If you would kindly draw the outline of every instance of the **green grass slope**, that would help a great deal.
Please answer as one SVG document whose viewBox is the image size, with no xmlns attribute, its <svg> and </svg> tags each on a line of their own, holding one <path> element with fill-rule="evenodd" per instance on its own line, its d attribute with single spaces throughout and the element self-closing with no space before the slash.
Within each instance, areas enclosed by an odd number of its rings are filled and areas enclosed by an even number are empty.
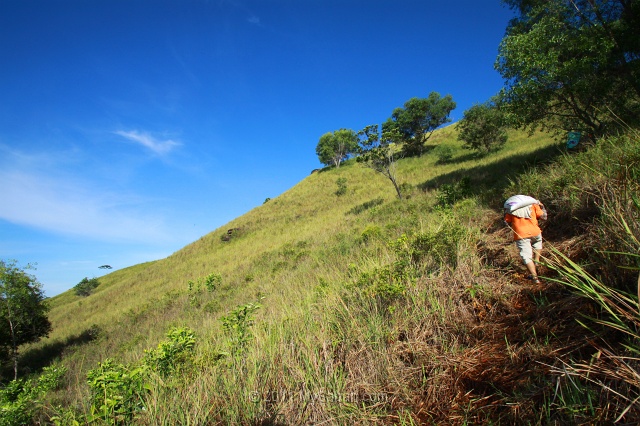
<svg viewBox="0 0 640 426">
<path fill-rule="evenodd" d="M 479 159 L 473 153 L 461 149 L 453 126 L 440 130 L 433 138 L 433 143 L 454 146 L 456 155 L 446 164 L 439 164 L 436 153 L 418 158 L 401 159 L 398 164 L 398 179 L 408 190 L 409 200 L 398 201 L 390 182 L 380 175 L 353 162 L 348 162 L 341 167 L 313 173 L 291 189 L 196 241 L 165 259 L 133 266 L 108 274 L 100 279 L 100 285 L 89 298 L 78 297 L 70 290 L 52 299 L 50 318 L 54 327 L 50 340 L 58 341 L 70 338 L 96 326 L 106 330 L 121 322 L 123 317 L 140 315 L 142 311 L 151 310 L 152 304 L 186 295 L 188 281 L 204 277 L 213 272 L 223 275 L 222 297 L 218 297 L 220 308 L 230 308 L 258 292 L 268 292 L 280 286 L 277 276 L 292 268 L 297 276 L 301 271 L 287 251 L 304 253 L 307 263 L 311 257 L 325 257 L 320 263 L 337 262 L 336 267 L 343 270 L 350 261 L 349 254 L 357 257 L 357 240 L 361 231 L 371 224 L 396 229 L 388 235 L 398 236 L 404 232 L 417 231 L 429 221 L 428 210 L 432 209 L 434 193 L 440 185 L 455 182 L 466 175 L 472 179 L 475 194 L 486 194 L 486 188 L 493 188 L 499 194 L 502 187 L 519 172 L 558 152 L 558 146 L 540 134 L 536 137 L 514 134 L 504 151 Z M 355 208 L 366 209 L 366 203 L 383 203 L 383 207 L 375 207 L 373 211 L 385 210 L 377 214 L 348 214 Z M 347 179 L 347 195 L 336 196 L 336 181 L 340 177 Z M 301 278 L 313 285 L 318 269 L 312 265 Z M 222 241 L 228 230 L 234 230 L 229 241 Z M 166 326 L 158 323 L 159 334 L 163 336 Z M 334 255 L 328 256 L 326 251 L 337 251 Z M 345 246 L 335 249 L 336 244 Z"/>
<path fill-rule="evenodd" d="M 22 364 L 36 368 L 56 362 L 68 368 L 63 388 L 50 395 L 40 415 L 42 420 L 53 417 L 69 422 L 160 424 L 367 424 L 472 423 L 509 422 L 544 423 L 574 418 L 576 409 L 586 419 L 598 418 L 598 404 L 588 411 L 577 392 L 551 393 L 561 383 L 543 363 L 558 364 L 559 356 L 589 357 L 592 351 L 572 342 L 590 334 L 567 313 L 552 324 L 548 316 L 584 305 L 558 285 L 538 290 L 525 280 L 499 213 L 505 193 L 530 191 L 558 200 L 544 203 L 568 215 L 566 229 L 548 228 L 559 248 L 566 248 L 579 227 L 572 218 L 593 209 L 593 199 L 581 203 L 580 190 L 567 191 L 567 175 L 559 170 L 542 184 L 531 171 L 563 162 L 562 147 L 541 133 L 532 137 L 514 131 L 503 151 L 480 158 L 461 148 L 453 125 L 434 134 L 431 144 L 452 146 L 455 155 L 447 162 L 439 162 L 437 148 L 420 157 L 399 160 L 397 174 L 407 197 L 399 201 L 389 180 L 353 162 L 311 174 L 289 190 L 164 259 L 122 269 L 100 278 L 100 285 L 90 297 L 81 298 L 70 291 L 51 299 L 53 331 L 48 339 L 23 350 Z M 138 367 L 145 371 L 140 393 L 125 392 L 133 385 L 109 387 L 98 381 L 89 386 L 86 374 L 99 368 L 104 379 L 126 369 L 129 378 Z M 193 332 L 193 344 L 186 349 L 184 335 L 166 335 L 171 329 Z M 347 193 L 337 196 L 337 178 L 346 178 Z M 560 170 L 579 170 L 577 163 L 566 163 Z M 122 369 L 101 363 L 110 358 Z M 568 192 L 566 198 L 556 197 L 559 188 Z M 567 301 L 565 305 L 553 305 L 555 299 Z"/>
</svg>

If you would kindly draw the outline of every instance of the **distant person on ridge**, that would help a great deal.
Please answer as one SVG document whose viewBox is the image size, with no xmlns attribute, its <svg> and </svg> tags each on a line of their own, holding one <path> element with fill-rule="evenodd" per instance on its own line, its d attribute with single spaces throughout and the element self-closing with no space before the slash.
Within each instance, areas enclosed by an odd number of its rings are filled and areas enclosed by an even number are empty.
<svg viewBox="0 0 640 426">
<path fill-rule="evenodd" d="M 513 231 L 513 237 L 523 262 L 530 274 L 530 278 L 536 283 L 540 283 L 537 273 L 536 265 L 539 261 L 542 248 L 542 233 L 537 220 L 547 220 L 547 213 L 543 204 L 534 198 L 523 195 L 516 195 L 508 199 L 505 203 L 504 219 L 507 224 Z"/>
</svg>

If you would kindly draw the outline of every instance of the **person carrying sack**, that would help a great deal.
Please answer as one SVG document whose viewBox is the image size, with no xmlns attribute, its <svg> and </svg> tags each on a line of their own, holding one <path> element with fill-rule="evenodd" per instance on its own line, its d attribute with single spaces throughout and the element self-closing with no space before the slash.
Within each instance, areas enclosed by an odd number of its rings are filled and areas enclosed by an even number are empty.
<svg viewBox="0 0 640 426">
<path fill-rule="evenodd" d="M 530 279 L 536 283 L 540 283 L 537 273 L 536 265 L 539 261 L 542 248 L 542 232 L 538 224 L 538 220 L 547 220 L 547 213 L 545 207 L 538 199 L 524 195 L 516 195 L 507 199 L 504 205 L 504 219 L 507 224 L 513 231 L 513 238 L 517 247 L 519 250 L 519 254 L 530 275 Z"/>
</svg>

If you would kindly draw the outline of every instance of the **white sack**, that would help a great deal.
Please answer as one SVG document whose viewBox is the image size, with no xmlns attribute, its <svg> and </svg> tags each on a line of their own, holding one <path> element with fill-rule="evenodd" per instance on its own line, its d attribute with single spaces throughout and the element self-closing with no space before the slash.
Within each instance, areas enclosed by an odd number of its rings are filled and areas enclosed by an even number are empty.
<svg viewBox="0 0 640 426">
<path fill-rule="evenodd" d="M 513 211 L 523 207 L 529 206 L 533 204 L 539 204 L 539 200 L 529 196 L 525 195 L 514 195 L 506 200 L 504 204 L 504 208 L 508 213 L 512 213 Z"/>
</svg>

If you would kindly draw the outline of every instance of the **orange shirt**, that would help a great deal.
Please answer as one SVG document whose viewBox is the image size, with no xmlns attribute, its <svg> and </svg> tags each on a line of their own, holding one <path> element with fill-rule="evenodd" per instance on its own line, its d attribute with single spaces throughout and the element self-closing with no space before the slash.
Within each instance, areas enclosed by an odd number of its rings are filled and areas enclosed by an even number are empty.
<svg viewBox="0 0 640 426">
<path fill-rule="evenodd" d="M 546 219 L 546 212 L 537 204 L 533 204 L 531 207 L 531 218 L 522 218 L 506 213 L 504 220 L 509 223 L 514 232 L 514 240 L 516 240 L 533 237 L 541 234 L 541 230 L 538 225 L 538 218 Z"/>
</svg>

